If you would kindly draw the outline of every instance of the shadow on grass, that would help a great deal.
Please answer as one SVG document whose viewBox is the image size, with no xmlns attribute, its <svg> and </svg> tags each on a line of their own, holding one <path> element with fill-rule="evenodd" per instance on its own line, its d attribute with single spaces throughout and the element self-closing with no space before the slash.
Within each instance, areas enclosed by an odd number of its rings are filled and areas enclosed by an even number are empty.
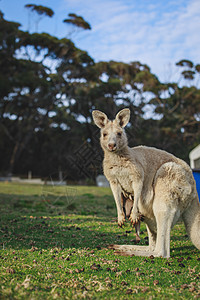
<svg viewBox="0 0 200 300">
<path fill-rule="evenodd" d="M 30 216 L 28 217 L 18 217 L 14 219 L 7 220 L 7 222 L 3 223 L 1 227 L 2 240 L 1 247 L 8 248 L 21 249 L 23 248 L 28 249 L 32 247 L 36 247 L 40 249 L 45 249 L 54 247 L 65 248 L 89 248 L 93 249 L 95 248 L 100 249 L 114 243 L 125 244 L 133 244 L 134 234 L 130 232 L 130 228 L 127 228 L 129 233 L 124 230 L 117 228 L 117 224 L 109 221 L 105 218 L 101 217 L 87 216 L 85 217 L 80 215 L 75 218 L 66 215 L 59 218 L 51 217 L 53 216 L 37 217 Z"/>
<path fill-rule="evenodd" d="M 117 225 L 115 203 L 111 196 L 96 197 L 88 196 L 88 194 L 81 195 L 76 197 L 75 201 L 68 201 L 63 197 L 49 197 L 45 199 L 36 195 L 26 196 L 22 195 L 0 194 L 0 206 L 2 213 L 0 223 L 0 245 L 2 248 L 25 249 L 29 249 L 32 247 L 36 247 L 40 249 L 45 249 L 54 247 L 67 248 L 102 248 L 114 243 L 125 244 L 134 244 L 135 233 L 131 232 L 131 227 L 127 224 L 125 229 L 120 229 Z"/>
<path fill-rule="evenodd" d="M 116 213 L 115 204 L 112 196 L 106 195 L 99 197 L 86 194 L 80 195 L 72 199 L 61 196 L 57 197 L 51 195 L 46 198 L 36 195 L 26 195 L 0 194 L 0 207 L 1 211 L 0 230 L 0 247 L 6 249 L 29 249 L 33 247 L 40 249 L 46 249 L 55 247 L 64 248 L 83 248 L 96 249 L 104 248 L 111 244 L 135 244 L 135 233 L 128 222 L 124 229 L 118 228 L 116 220 Z M 171 250 L 181 251 L 184 247 L 174 247 L 174 244 L 188 240 L 184 236 L 176 235 L 171 236 L 172 245 Z M 141 230 L 145 233 L 140 237 L 142 238 L 141 245 L 145 245 L 147 241 L 146 227 L 143 223 Z M 193 247 L 187 245 L 185 254 L 191 252 Z"/>
</svg>

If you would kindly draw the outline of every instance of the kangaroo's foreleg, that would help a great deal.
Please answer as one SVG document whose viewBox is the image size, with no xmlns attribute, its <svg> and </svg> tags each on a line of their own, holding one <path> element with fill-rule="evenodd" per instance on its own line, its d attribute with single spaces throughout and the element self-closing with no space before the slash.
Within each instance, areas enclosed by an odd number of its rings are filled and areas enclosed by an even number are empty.
<svg viewBox="0 0 200 300">
<path fill-rule="evenodd" d="M 121 228 L 125 221 L 125 215 L 123 211 L 123 208 L 121 204 L 121 197 L 122 191 L 120 186 L 117 181 L 112 181 L 111 183 L 110 181 L 110 186 L 116 203 L 118 218 L 118 224 Z"/>
<path fill-rule="evenodd" d="M 140 212 L 139 213 L 138 204 L 141 197 L 142 188 L 143 186 L 143 182 L 133 183 L 134 197 L 134 199 L 133 206 L 129 220 L 130 220 L 133 226 L 139 224 L 142 219 L 142 216 Z"/>
</svg>

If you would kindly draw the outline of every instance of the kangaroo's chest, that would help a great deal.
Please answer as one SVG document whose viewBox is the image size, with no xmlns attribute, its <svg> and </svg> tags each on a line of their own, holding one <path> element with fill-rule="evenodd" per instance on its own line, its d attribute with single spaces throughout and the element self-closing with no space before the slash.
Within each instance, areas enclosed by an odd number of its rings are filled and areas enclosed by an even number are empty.
<svg viewBox="0 0 200 300">
<path fill-rule="evenodd" d="M 105 168 L 104 172 L 106 176 L 109 181 L 117 181 L 120 185 L 122 189 L 123 190 L 128 193 L 134 194 L 133 188 L 134 174 L 132 167 L 129 163 L 123 164 L 114 164 L 113 162 L 113 164 L 108 167 L 110 168 Z"/>
</svg>

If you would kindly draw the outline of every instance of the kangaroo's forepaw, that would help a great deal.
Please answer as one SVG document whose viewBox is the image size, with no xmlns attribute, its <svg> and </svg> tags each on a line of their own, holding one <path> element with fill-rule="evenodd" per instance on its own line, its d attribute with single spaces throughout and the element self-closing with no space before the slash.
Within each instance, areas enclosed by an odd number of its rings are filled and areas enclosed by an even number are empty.
<svg viewBox="0 0 200 300">
<path fill-rule="evenodd" d="M 123 224 L 124 225 L 125 220 L 125 216 L 126 215 L 122 214 L 118 216 L 118 226 L 122 228 Z"/>
</svg>

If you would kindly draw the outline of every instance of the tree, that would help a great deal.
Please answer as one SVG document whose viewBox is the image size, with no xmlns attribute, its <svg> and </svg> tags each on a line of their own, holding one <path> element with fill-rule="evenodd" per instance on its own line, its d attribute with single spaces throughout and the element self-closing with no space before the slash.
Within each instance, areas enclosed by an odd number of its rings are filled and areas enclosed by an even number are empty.
<svg viewBox="0 0 200 300">
<path fill-rule="evenodd" d="M 6 78 L 4 81 L 5 87 L 1 93 L 0 114 L 1 126 L 9 141 L 9 161 L 7 167 L 8 172 L 12 173 L 16 164 L 22 153 L 29 143 L 35 132 L 43 130 L 51 123 L 51 119 L 48 115 L 53 111 L 58 111 L 58 105 L 62 103 L 62 85 L 66 84 L 60 74 L 51 74 L 51 68 L 44 63 L 46 59 L 51 62 L 55 61 L 58 67 L 62 59 L 69 68 L 74 64 L 84 64 L 84 60 L 87 59 L 87 54 L 77 49 L 71 41 L 66 39 L 58 39 L 47 34 L 31 34 L 18 30 L 19 24 L 6 22 L 3 18 L 0 23 L 1 30 L 1 49 L 0 53 L 1 57 L 6 57 L 6 64 L 4 68 L 5 60 L 1 59 L 2 68 L 1 71 L 1 76 Z M 37 57 L 41 57 L 39 63 Z M 18 50 L 18 57 L 15 55 Z M 8 73 L 6 77 L 4 71 Z"/>
<path fill-rule="evenodd" d="M 195 66 L 191 61 L 184 59 L 176 63 L 176 66 L 181 67 L 181 76 L 184 80 L 184 84 L 186 83 L 188 85 L 192 85 L 195 79 L 197 78 L 197 82 L 199 81 L 200 69 L 200 65 L 198 64 Z"/>
<path fill-rule="evenodd" d="M 37 13 L 38 16 L 36 22 L 35 28 L 36 32 L 38 31 L 38 27 L 39 23 L 41 20 L 43 16 L 45 16 L 52 17 L 54 14 L 53 10 L 47 7 L 40 5 L 30 4 L 26 4 L 25 7 L 26 8 L 30 10 L 31 12 L 36 13 Z"/>
<path fill-rule="evenodd" d="M 81 28 L 85 30 L 91 30 L 91 27 L 89 23 L 85 21 L 83 17 L 81 16 L 79 16 L 74 13 L 70 13 L 68 14 L 69 18 L 68 19 L 64 19 L 63 22 L 68 24 L 72 24 L 74 26 Z"/>
<path fill-rule="evenodd" d="M 167 84 L 158 86 L 158 89 L 156 95 L 150 102 L 151 105 L 154 105 L 155 113 L 159 115 L 160 119 L 158 122 L 160 130 L 160 134 L 158 136 L 158 140 L 160 140 L 160 146 L 165 149 L 179 156 L 188 161 L 188 156 L 189 152 L 196 144 L 199 140 L 200 136 L 200 90 L 195 86 L 180 86 L 174 83 L 172 84 L 171 83 Z M 194 69 L 193 63 L 184 60 L 176 64 L 182 67 L 186 66 Z M 186 79 L 191 81 L 193 78 L 186 76 L 186 74 L 183 70 L 182 74 Z"/>
</svg>

